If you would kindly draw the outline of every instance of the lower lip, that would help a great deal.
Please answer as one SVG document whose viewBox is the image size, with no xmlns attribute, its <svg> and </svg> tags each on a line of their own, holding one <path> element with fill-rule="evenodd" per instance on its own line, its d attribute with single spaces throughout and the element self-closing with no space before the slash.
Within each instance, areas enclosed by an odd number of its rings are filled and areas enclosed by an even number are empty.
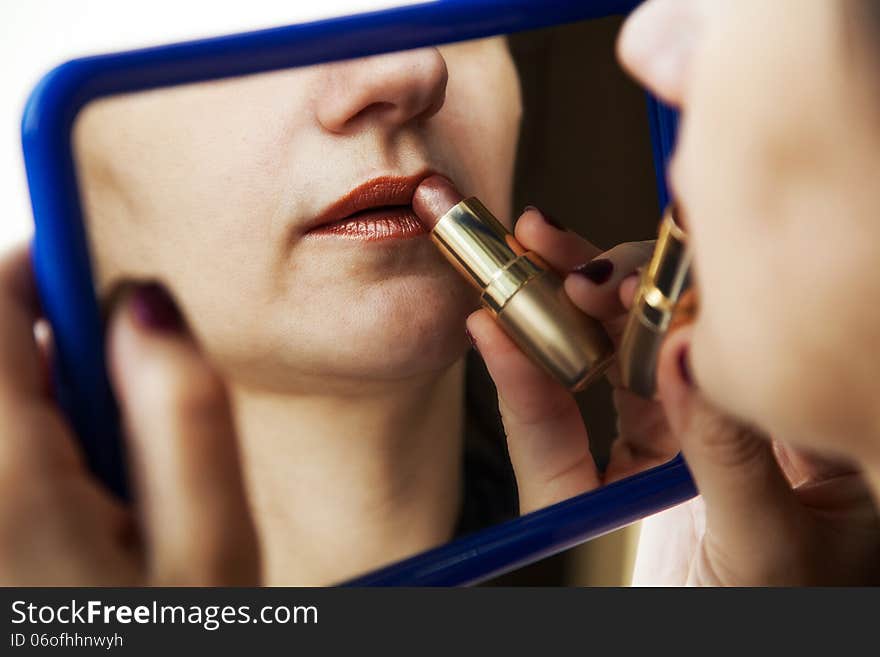
<svg viewBox="0 0 880 657">
<path fill-rule="evenodd" d="M 317 237 L 338 238 L 356 241 L 373 242 L 391 240 L 401 240 L 426 235 L 428 231 L 413 211 L 409 208 L 402 207 L 398 209 L 382 209 L 360 213 L 350 218 L 330 224 L 322 225 L 312 230 L 307 234 Z"/>
</svg>

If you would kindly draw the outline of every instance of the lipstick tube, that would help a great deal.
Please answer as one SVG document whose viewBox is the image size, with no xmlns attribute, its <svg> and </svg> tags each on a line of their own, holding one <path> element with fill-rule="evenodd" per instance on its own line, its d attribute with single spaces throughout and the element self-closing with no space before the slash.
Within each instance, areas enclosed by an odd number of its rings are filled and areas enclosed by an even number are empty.
<svg viewBox="0 0 880 657">
<path fill-rule="evenodd" d="M 664 214 L 654 252 L 649 265 L 643 272 L 634 304 L 630 312 L 620 345 L 620 367 L 624 386 L 640 396 L 650 399 L 654 396 L 656 385 L 657 361 L 662 343 L 669 330 L 679 299 L 687 285 L 691 256 L 686 234 L 676 221 L 675 211 L 671 206 Z"/>
<path fill-rule="evenodd" d="M 575 307 L 564 291 L 562 280 L 535 254 L 525 250 L 514 237 L 475 197 L 457 203 L 437 221 L 431 233 L 432 239 L 448 259 L 481 293 L 482 304 L 523 352 L 571 391 L 581 391 L 602 375 L 614 359 L 613 344 L 598 321 L 589 317 Z"/>
</svg>

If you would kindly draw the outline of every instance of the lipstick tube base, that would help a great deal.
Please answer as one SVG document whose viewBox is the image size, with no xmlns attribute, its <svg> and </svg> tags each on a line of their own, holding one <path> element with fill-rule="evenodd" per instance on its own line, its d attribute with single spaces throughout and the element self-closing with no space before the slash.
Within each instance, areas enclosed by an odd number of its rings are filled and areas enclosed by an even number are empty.
<svg viewBox="0 0 880 657">
<path fill-rule="evenodd" d="M 536 254 L 526 251 L 509 231 L 474 197 L 460 202 L 439 219 L 432 230 L 432 238 L 440 250 L 464 277 L 482 293 L 481 301 L 507 334 L 527 356 L 572 392 L 583 389 L 605 373 L 614 356 L 613 345 L 600 322 L 584 314 L 570 300 L 565 292 L 562 281 Z"/>
<path fill-rule="evenodd" d="M 499 323 L 512 340 L 535 362 L 539 364 L 553 377 L 571 391 L 576 392 L 584 389 L 603 376 L 614 359 L 613 345 L 599 322 L 587 316 L 574 306 L 565 292 L 561 279 L 547 271 L 527 281 L 509 300 L 497 315 Z"/>
</svg>

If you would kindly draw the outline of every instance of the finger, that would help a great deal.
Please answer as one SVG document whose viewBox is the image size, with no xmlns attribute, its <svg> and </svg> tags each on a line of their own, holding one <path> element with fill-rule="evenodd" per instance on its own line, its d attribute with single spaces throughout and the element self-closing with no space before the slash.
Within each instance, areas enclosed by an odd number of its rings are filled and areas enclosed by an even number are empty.
<svg viewBox="0 0 880 657">
<path fill-rule="evenodd" d="M 111 321 L 109 347 L 112 381 L 117 392 L 127 435 L 136 495 L 154 583 L 214 585 L 257 584 L 259 579 L 256 535 L 247 506 L 231 412 L 223 383 L 200 354 L 172 300 L 158 284 L 140 285 L 121 299 Z"/>
<path fill-rule="evenodd" d="M 567 390 L 525 356 L 484 309 L 470 315 L 467 325 L 476 347 L 482 356 L 498 390 L 499 405 L 508 441 L 509 451 L 519 490 L 521 512 L 526 513 L 566 499 L 597 487 L 600 480 L 589 446 L 588 436 L 577 404 Z"/>
<path fill-rule="evenodd" d="M 35 342 L 36 342 L 40 359 L 42 386 L 43 395 L 47 398 L 53 396 L 52 373 L 53 363 L 55 355 L 54 337 L 49 322 L 42 318 L 37 320 L 33 328 Z"/>
<path fill-rule="evenodd" d="M 671 429 L 679 441 L 698 488 L 706 503 L 707 532 L 715 542 L 716 554 L 724 554 L 738 563 L 751 562 L 753 572 L 761 570 L 757 560 L 771 561 L 780 556 L 776 552 L 790 549 L 801 516 L 798 503 L 774 456 L 770 441 L 752 429 L 719 413 L 704 401 L 694 386 L 686 360 L 692 328 L 686 327 L 670 335 L 663 346 L 658 365 L 658 389 Z"/>
<path fill-rule="evenodd" d="M 609 320 L 624 312 L 618 289 L 620 283 L 650 259 L 654 246 L 653 241 L 627 243 L 619 245 L 604 253 L 597 247 L 572 231 L 567 231 L 551 217 L 530 206 L 516 222 L 515 237 L 523 247 L 538 254 L 554 269 L 566 276 L 566 290 L 576 304 L 587 314 L 601 320 Z"/>
<path fill-rule="evenodd" d="M 89 476 L 82 456 L 66 422 L 48 395 L 45 366 L 34 329 L 39 317 L 39 304 L 27 246 L 21 245 L 0 258 L 0 492 L 0 583 L 22 585 L 116 583 L 133 581 L 129 562 L 119 550 L 116 538 L 124 527 L 127 517 L 123 508 Z M 111 569 L 111 578 L 101 568 Z"/>
<path fill-rule="evenodd" d="M 34 333 L 34 326 L 39 316 L 39 302 L 31 268 L 29 247 L 20 245 L 0 258 L 0 420 L 0 469 L 11 476 L 27 478 L 37 472 L 57 473 L 62 470 L 83 468 L 81 456 L 64 420 L 47 394 L 46 372 Z"/>
<path fill-rule="evenodd" d="M 669 429 L 663 409 L 652 399 L 645 399 L 621 387 L 615 387 L 613 393 L 614 403 L 618 416 L 618 437 L 613 441 L 604 480 L 607 484 L 666 463 L 676 456 L 680 451 L 680 446 L 676 437 Z"/>
<path fill-rule="evenodd" d="M 515 224 L 515 237 L 524 248 L 538 254 L 554 269 L 564 275 L 576 267 L 590 261 L 600 253 L 600 249 L 575 233 L 567 230 L 552 217 L 533 207 L 528 207 Z"/>
<path fill-rule="evenodd" d="M 628 279 L 636 270 L 650 260 L 654 246 L 654 241 L 622 243 L 589 262 L 575 268 L 565 279 L 565 290 L 572 300 L 584 313 L 606 322 L 619 317 L 627 311 L 622 301 L 620 288 L 623 281 Z"/>
<path fill-rule="evenodd" d="M 39 316 L 39 302 L 30 262 L 30 251 L 27 245 L 20 245 L 0 258 L 0 374 L 0 387 L 2 394 L 11 399 L 23 400 L 42 395 L 44 391 L 40 355 L 34 336 L 34 325 Z"/>
<path fill-rule="evenodd" d="M 638 291 L 640 275 L 640 269 L 637 270 L 624 278 L 621 282 L 619 288 L 619 300 L 622 306 L 628 311 L 632 308 Z"/>
</svg>

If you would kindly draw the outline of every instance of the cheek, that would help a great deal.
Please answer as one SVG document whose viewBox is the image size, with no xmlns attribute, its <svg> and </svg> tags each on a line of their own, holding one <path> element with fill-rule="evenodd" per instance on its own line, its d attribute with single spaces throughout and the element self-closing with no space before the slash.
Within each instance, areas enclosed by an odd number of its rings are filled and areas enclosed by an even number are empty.
<svg viewBox="0 0 880 657">
<path fill-rule="evenodd" d="M 513 174 L 518 144 L 522 109 L 517 74 L 505 50 L 484 58 L 472 57 L 461 62 L 450 61 L 450 78 L 446 104 L 436 120 L 431 132 L 433 151 L 444 154 L 464 193 L 478 195 L 501 220 L 510 223 Z"/>
<path fill-rule="evenodd" d="M 276 237 L 272 219 L 281 215 L 282 196 L 278 190 L 289 189 L 289 167 L 283 146 L 287 143 L 284 124 L 274 114 L 255 124 L 248 106 L 234 102 L 233 85 L 229 89 L 199 86 L 128 99 L 117 107 L 108 107 L 106 122 L 115 137 L 112 148 L 106 148 L 107 169 L 112 172 L 113 194 L 124 201 L 124 212 L 117 212 L 104 194 L 95 205 L 112 211 L 96 218 L 98 230 L 114 238 L 110 257 L 118 274 L 149 273 L 172 276 L 191 272 L 185 261 L 202 264 L 204 272 L 221 271 L 229 261 L 246 262 L 256 256 Z M 210 111 L 214 107 L 225 107 L 223 112 Z"/>
<path fill-rule="evenodd" d="M 847 362 L 846 355 L 873 342 L 852 327 L 865 326 L 876 331 L 880 319 L 871 319 L 869 299 L 877 298 L 877 285 L 865 286 L 860 294 L 853 294 L 855 281 L 865 281 L 864 270 L 853 263 L 875 261 L 866 252 L 876 248 L 875 235 L 854 233 L 851 218 L 874 216 L 877 199 L 872 198 L 870 211 L 860 212 L 851 204 L 877 188 L 868 175 L 858 180 L 860 172 L 876 172 L 876 155 L 858 161 L 859 152 L 877 153 L 875 126 L 857 133 L 859 120 L 850 91 L 842 86 L 849 78 L 832 55 L 815 8 L 830 11 L 831 3 L 818 3 L 802 10 L 817 20 L 814 31 L 801 14 L 791 13 L 789 27 L 777 23 L 777 40 L 757 24 L 750 35 L 754 48 L 732 55 L 737 50 L 719 36 L 701 55 L 691 85 L 674 174 L 675 187 L 687 212 L 695 253 L 695 266 L 702 298 L 692 349 L 695 374 L 703 392 L 723 409 L 794 441 L 819 441 L 846 421 L 853 424 L 845 433 L 856 435 L 859 404 L 854 403 L 865 379 L 877 379 L 862 351 Z M 744 26 L 725 23 L 730 33 L 749 34 Z"/>
<path fill-rule="evenodd" d="M 797 276 L 795 271 L 777 273 L 778 251 L 772 248 L 772 224 L 767 219 L 769 210 L 764 191 L 770 178 L 753 137 L 732 123 L 726 128 L 716 122 L 726 111 L 708 104 L 702 107 L 699 103 L 686 118 L 673 172 L 676 191 L 685 210 L 693 249 L 695 278 L 700 292 L 700 315 L 694 329 L 692 352 L 694 372 L 704 394 L 720 407 L 738 417 L 754 419 L 763 415 L 777 375 L 770 368 L 778 357 L 775 333 L 779 331 L 777 310 L 785 301 L 784 288 Z"/>
</svg>

